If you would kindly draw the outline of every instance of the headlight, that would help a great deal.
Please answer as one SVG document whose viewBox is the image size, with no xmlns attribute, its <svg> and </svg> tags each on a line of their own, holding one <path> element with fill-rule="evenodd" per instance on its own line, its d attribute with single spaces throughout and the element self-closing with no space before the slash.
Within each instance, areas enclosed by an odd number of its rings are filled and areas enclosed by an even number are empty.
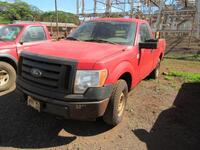
<svg viewBox="0 0 200 150">
<path fill-rule="evenodd" d="M 107 70 L 78 70 L 76 73 L 75 83 L 74 88 L 74 93 L 81 94 L 82 94 L 90 87 L 102 87 L 104 84 L 107 77 Z"/>
</svg>

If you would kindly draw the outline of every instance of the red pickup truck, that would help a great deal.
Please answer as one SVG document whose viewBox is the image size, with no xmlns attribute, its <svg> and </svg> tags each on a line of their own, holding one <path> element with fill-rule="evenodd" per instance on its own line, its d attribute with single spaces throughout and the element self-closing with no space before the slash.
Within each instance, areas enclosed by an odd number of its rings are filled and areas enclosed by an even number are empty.
<svg viewBox="0 0 200 150">
<path fill-rule="evenodd" d="M 67 118 L 82 120 L 92 120 L 103 116 L 104 121 L 108 124 L 114 126 L 121 122 L 127 101 L 129 91 L 133 88 L 142 80 L 148 76 L 153 78 L 157 78 L 159 73 L 159 67 L 164 55 L 166 44 L 165 39 L 154 39 L 152 32 L 148 23 L 145 20 L 117 18 L 106 18 L 89 21 L 84 23 L 68 36 L 66 40 L 57 42 L 53 42 L 32 47 L 21 53 L 18 67 L 17 90 L 26 102 L 30 106 L 41 112 L 41 111 L 55 114 Z"/>
<path fill-rule="evenodd" d="M 4 24 L 0 24 L 0 29 L 5 26 Z"/>
<path fill-rule="evenodd" d="M 28 48 L 32 46 L 51 39 L 50 35 L 46 26 L 39 24 L 12 24 L 10 25 L 5 25 L 0 28 L 0 92 L 9 89 L 15 82 L 17 65 L 19 54 L 22 50 Z"/>
</svg>

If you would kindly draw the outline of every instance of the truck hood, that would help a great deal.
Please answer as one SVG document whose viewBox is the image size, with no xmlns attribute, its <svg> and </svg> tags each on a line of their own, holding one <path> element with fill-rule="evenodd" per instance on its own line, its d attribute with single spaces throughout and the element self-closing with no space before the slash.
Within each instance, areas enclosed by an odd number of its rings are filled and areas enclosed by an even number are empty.
<svg viewBox="0 0 200 150">
<path fill-rule="evenodd" d="M 91 69 L 94 64 L 98 61 L 109 56 L 114 55 L 114 54 L 119 52 L 126 48 L 127 46 L 120 45 L 116 45 L 104 43 L 86 42 L 78 41 L 74 41 L 64 40 L 62 41 L 54 42 L 39 44 L 41 45 L 31 47 L 25 51 L 27 51 L 36 54 L 48 56 L 58 57 L 68 59 L 73 59 L 77 61 L 79 67 L 81 66 L 87 66 L 87 69 Z M 83 69 L 85 67 L 81 68 Z"/>
<path fill-rule="evenodd" d="M 16 46 L 16 43 L 12 41 L 4 42 L 5 41 L 0 41 L 0 50 L 3 49 L 7 49 L 12 48 Z"/>
</svg>

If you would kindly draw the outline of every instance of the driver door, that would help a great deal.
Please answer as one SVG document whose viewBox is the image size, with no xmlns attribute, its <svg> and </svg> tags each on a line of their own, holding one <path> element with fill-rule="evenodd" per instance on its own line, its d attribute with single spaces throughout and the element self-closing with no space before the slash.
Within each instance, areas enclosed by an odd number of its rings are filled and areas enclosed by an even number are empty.
<svg viewBox="0 0 200 150">
<path fill-rule="evenodd" d="M 150 73 L 152 71 L 153 63 L 153 50 L 151 49 L 141 49 L 139 50 L 140 56 L 139 62 L 140 78 L 142 79 L 146 78 Z M 147 25 L 145 24 L 141 24 L 140 26 L 139 33 L 140 37 L 139 35 L 139 42 L 145 42 L 147 40 L 152 38 Z"/>
</svg>

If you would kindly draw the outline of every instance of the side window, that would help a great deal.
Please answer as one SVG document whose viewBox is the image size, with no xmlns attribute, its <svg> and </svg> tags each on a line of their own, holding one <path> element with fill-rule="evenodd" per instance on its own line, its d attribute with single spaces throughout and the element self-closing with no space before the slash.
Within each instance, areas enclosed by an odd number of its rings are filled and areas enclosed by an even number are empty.
<svg viewBox="0 0 200 150">
<path fill-rule="evenodd" d="M 22 38 L 23 43 L 24 42 L 28 42 L 41 41 L 46 40 L 46 35 L 43 27 L 39 27 L 35 26 L 33 27 L 29 27 L 25 33 L 24 34 Z"/>
<path fill-rule="evenodd" d="M 151 35 L 150 34 L 148 28 L 146 24 L 141 24 L 140 29 L 140 42 L 145 42 L 145 40 L 151 39 Z"/>
</svg>

